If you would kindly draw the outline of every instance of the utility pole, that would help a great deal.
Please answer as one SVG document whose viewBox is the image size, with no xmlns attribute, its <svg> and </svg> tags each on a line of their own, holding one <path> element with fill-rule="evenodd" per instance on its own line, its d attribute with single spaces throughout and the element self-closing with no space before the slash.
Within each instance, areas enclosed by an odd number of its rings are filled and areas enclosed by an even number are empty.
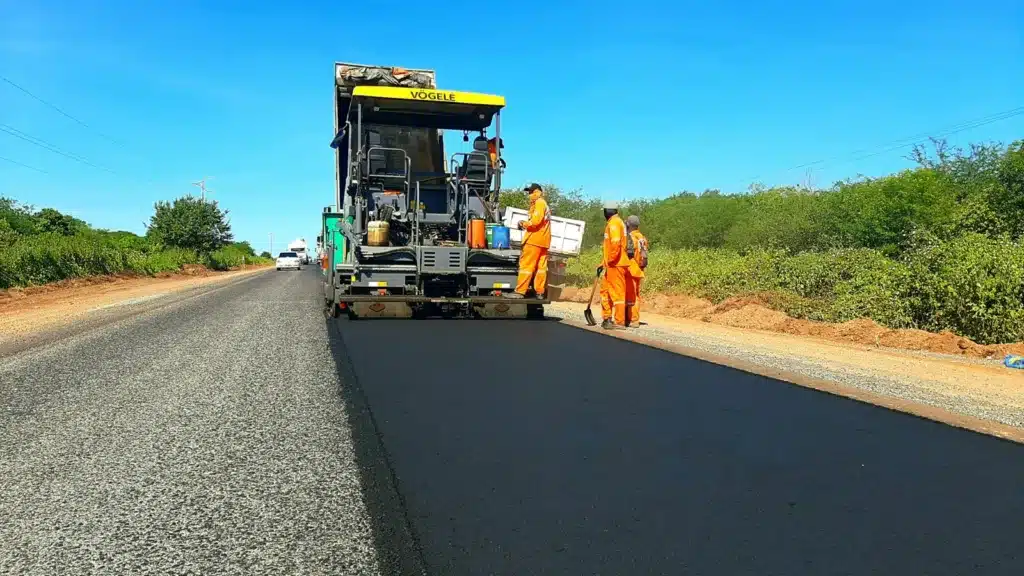
<svg viewBox="0 0 1024 576">
<path fill-rule="evenodd" d="M 212 177 L 205 177 L 197 182 L 193 182 L 192 185 L 199 187 L 201 191 L 201 197 L 204 202 L 205 200 L 205 196 L 207 192 L 213 192 L 207 189 L 205 183 L 207 179 L 212 179 Z"/>
<path fill-rule="evenodd" d="M 803 188 L 809 190 L 813 190 L 813 168 L 808 168 L 805 172 L 805 176 L 801 184 Z"/>
<path fill-rule="evenodd" d="M 272 257 L 273 255 L 273 234 L 272 231 L 269 235 L 270 241 L 270 251 Z"/>
</svg>

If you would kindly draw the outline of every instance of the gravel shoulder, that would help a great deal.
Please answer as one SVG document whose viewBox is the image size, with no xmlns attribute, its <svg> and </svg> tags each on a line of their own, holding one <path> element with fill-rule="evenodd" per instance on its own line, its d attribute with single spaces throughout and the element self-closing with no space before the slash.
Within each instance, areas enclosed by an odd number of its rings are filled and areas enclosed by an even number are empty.
<svg viewBox="0 0 1024 576">
<path fill-rule="evenodd" d="M 361 496 L 360 474 L 337 375 L 311 273 L 270 273 L 116 321 L 100 328 L 0 359 L 0 477 L 4 478 L 0 506 L 0 574 L 379 574 L 371 523 Z"/>
<path fill-rule="evenodd" d="M 1024 442 L 1024 374 L 1004 368 L 998 361 L 974 359 L 861 345 L 846 344 L 815 338 L 736 328 L 645 313 L 643 326 L 612 334 L 663 348 L 704 355 L 718 362 L 734 365 L 792 382 L 855 398 L 966 428 Z M 583 323 L 583 303 L 557 302 L 548 307 L 548 316 L 563 318 L 578 325 Z"/>
</svg>

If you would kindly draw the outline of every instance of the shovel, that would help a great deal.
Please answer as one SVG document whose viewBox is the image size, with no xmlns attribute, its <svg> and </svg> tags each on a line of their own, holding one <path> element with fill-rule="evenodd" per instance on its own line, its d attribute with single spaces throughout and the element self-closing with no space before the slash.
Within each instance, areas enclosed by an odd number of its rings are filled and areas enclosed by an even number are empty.
<svg viewBox="0 0 1024 576">
<path fill-rule="evenodd" d="M 596 326 L 597 324 L 591 309 L 591 306 L 601 278 L 601 270 L 598 271 L 586 309 L 584 311 L 585 320 L 589 326 Z"/>
</svg>

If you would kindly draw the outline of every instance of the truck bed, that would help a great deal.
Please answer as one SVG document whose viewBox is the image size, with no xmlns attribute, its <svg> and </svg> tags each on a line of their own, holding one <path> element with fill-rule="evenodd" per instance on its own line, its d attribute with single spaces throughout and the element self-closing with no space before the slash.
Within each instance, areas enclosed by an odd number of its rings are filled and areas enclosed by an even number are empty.
<svg viewBox="0 0 1024 576">
<path fill-rule="evenodd" d="M 579 255 L 581 248 L 585 227 L 584 221 L 565 218 L 551 215 L 551 231 L 552 237 L 549 253 L 567 257 L 574 257 Z M 527 210 L 511 207 L 506 207 L 502 223 L 510 229 L 510 242 L 516 246 L 521 245 L 524 231 L 517 229 L 518 222 L 528 219 L 529 214 Z"/>
</svg>

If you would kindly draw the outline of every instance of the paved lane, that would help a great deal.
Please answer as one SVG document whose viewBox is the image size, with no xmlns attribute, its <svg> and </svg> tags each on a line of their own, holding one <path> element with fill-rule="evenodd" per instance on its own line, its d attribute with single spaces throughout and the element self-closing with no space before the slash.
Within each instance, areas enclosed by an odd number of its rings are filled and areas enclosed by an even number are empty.
<svg viewBox="0 0 1024 576">
<path fill-rule="evenodd" d="M 359 473 L 321 310 L 315 295 L 315 273 L 268 273 L 50 346 L 0 361 L 0 574 L 377 574 L 377 559 L 369 517 L 360 492 Z"/>
<path fill-rule="evenodd" d="M 343 322 L 332 326 L 332 349 L 344 380 L 355 385 L 344 388 L 351 404 L 367 403 L 372 414 L 355 426 L 366 451 L 378 450 L 371 478 L 393 473 L 401 496 L 379 495 L 382 501 L 399 501 L 381 527 L 407 555 L 406 562 L 424 561 L 432 574 L 1024 574 L 1024 450 L 1021 446 L 554 323 L 429 321 Z"/>
</svg>

